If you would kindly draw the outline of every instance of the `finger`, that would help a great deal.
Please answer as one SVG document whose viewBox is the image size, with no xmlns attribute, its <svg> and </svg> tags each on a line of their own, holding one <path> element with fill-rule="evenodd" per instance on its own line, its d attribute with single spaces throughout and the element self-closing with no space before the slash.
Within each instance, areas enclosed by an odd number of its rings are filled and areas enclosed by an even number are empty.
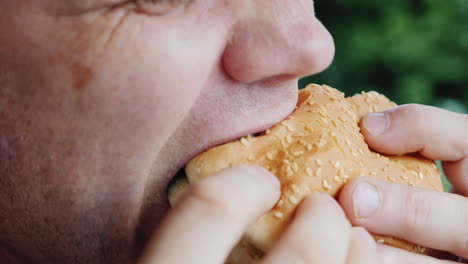
<svg viewBox="0 0 468 264">
<path fill-rule="evenodd" d="M 364 117 L 361 123 L 362 132 L 370 146 L 377 151 L 388 154 L 404 154 L 408 153 L 419 152 L 425 157 L 436 160 L 453 161 L 458 161 L 468 156 L 468 136 L 466 132 L 468 129 L 468 116 L 433 107 L 413 104 L 409 104 L 393 108 L 380 113 L 371 113 Z"/>
<path fill-rule="evenodd" d="M 352 237 L 350 247 L 348 251 L 347 264 L 370 264 L 379 263 L 377 255 L 377 247 L 376 243 L 372 237 L 364 228 L 358 227 L 352 227 Z"/>
<path fill-rule="evenodd" d="M 466 220 L 468 216 L 468 199 L 458 195 L 417 188 L 369 179 L 360 178 L 352 181 L 341 190 L 339 200 L 349 219 L 355 225 L 362 226 L 372 233 L 397 237 L 427 247 L 450 252 L 459 256 L 468 257 L 468 224 Z"/>
<path fill-rule="evenodd" d="M 294 218 L 285 233 L 274 247 L 265 257 L 262 263 L 274 264 L 293 263 L 320 263 L 341 264 L 345 262 L 351 234 L 351 227 L 342 210 L 333 198 L 324 194 L 313 193 L 301 203 L 297 210 Z"/>
<path fill-rule="evenodd" d="M 445 174 L 448 179 L 454 187 L 454 192 L 463 196 L 468 196 L 468 157 L 465 157 L 463 160 L 455 162 L 442 162 Z"/>
<path fill-rule="evenodd" d="M 446 260 L 442 260 L 430 257 L 425 255 L 412 253 L 404 250 L 385 245 L 379 244 L 378 247 L 378 253 L 381 259 L 380 263 L 385 264 L 444 264 L 456 264 L 457 262 Z"/>
<path fill-rule="evenodd" d="M 197 183 L 189 190 L 169 213 L 153 237 L 144 253 L 141 263 L 222 263 L 231 250 L 241 237 L 248 225 L 258 218 L 272 207 L 279 197 L 280 191 L 278 179 L 262 168 L 250 166 L 236 166 L 225 170 L 211 177 L 205 179 Z"/>
</svg>

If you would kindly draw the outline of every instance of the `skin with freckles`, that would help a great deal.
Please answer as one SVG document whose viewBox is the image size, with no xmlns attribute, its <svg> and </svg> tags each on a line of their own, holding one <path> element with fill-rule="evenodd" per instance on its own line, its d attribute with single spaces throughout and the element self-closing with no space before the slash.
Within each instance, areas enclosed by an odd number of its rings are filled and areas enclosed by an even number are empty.
<svg viewBox="0 0 468 264">
<path fill-rule="evenodd" d="M 175 208 L 169 211 L 165 191 L 167 183 L 193 156 L 210 147 L 267 129 L 291 113 L 297 101 L 297 79 L 321 71 L 331 63 L 334 51 L 332 37 L 315 17 L 311 0 L 192 0 L 188 1 L 114 0 L 17 0 L 0 2 L 0 260 L 10 263 L 222 263 L 250 224 L 274 205 L 279 195 L 279 185 L 275 177 L 263 169 L 250 166 L 232 167 L 194 185 Z M 397 263 L 410 258 L 415 263 L 446 263 L 377 245 L 362 226 L 375 233 L 399 236 L 413 242 L 467 257 L 464 221 L 466 209 L 464 197 L 450 194 L 446 196 L 393 186 L 388 190 L 414 197 L 412 205 L 420 209 L 419 201 L 432 198 L 435 206 L 428 211 L 407 209 L 407 218 L 393 219 L 394 225 L 384 226 L 381 220 L 399 216 L 395 212 L 408 204 L 396 199 L 390 208 L 381 207 L 375 217 L 358 221 L 352 216 L 353 206 L 340 197 L 343 210 L 335 200 L 323 195 L 311 195 L 302 202 L 289 228 L 261 263 L 328 263 L 345 264 Z M 370 145 L 379 151 L 395 154 L 418 151 L 430 158 L 440 158 L 460 194 L 466 194 L 467 158 L 466 117 L 445 112 L 432 115 L 414 116 L 403 113 L 428 113 L 415 109 L 390 113 L 389 131 L 374 135 L 363 129 Z M 343 195 L 351 194 L 354 187 L 351 183 Z M 453 206 L 442 206 L 446 200 Z"/>
</svg>

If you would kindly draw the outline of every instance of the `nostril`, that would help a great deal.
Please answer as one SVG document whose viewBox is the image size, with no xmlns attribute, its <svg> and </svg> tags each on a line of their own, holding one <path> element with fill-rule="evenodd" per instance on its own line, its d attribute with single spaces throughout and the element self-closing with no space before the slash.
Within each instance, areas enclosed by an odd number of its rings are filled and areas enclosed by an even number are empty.
<svg viewBox="0 0 468 264">
<path fill-rule="evenodd" d="M 331 63 L 334 56 L 334 45 L 332 37 L 325 27 L 314 17 L 308 16 L 298 18 L 286 24 L 281 24 L 269 19 L 262 21 L 255 17 L 244 21 L 236 26 L 231 38 L 224 51 L 222 58 L 223 69 L 229 77 L 237 82 L 246 83 L 260 82 L 265 83 L 276 83 L 298 78 L 320 72 L 327 68 Z"/>
</svg>

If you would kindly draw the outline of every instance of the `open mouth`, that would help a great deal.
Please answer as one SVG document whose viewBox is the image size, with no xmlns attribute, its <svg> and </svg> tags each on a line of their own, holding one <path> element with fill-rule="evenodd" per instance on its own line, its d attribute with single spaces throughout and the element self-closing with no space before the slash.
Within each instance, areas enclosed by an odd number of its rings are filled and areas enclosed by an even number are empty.
<svg viewBox="0 0 468 264">
<path fill-rule="evenodd" d="M 180 197 L 188 187 L 190 184 L 187 177 L 185 170 L 185 166 L 181 168 L 171 180 L 167 186 L 166 191 L 166 196 L 168 199 L 172 207 L 174 204 Z M 256 133 L 247 135 L 248 136 L 238 138 L 238 139 L 231 141 L 232 142 L 241 141 L 242 138 L 250 138 L 257 137 L 265 135 L 265 131 L 264 131 Z"/>
</svg>

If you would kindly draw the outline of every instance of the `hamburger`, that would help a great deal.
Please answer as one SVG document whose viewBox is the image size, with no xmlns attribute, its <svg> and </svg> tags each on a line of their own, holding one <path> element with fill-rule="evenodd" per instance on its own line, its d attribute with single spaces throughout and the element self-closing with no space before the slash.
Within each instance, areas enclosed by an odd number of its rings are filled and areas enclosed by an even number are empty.
<svg viewBox="0 0 468 264">
<path fill-rule="evenodd" d="M 273 208 L 249 228 L 243 239 L 232 252 L 227 261 L 228 264 L 247 263 L 256 263 L 274 244 L 288 225 L 296 208 L 302 199 L 313 192 L 323 192 L 336 197 L 341 187 L 351 179 L 359 177 L 373 177 L 380 180 L 443 191 L 440 173 L 434 161 L 412 154 L 396 156 L 382 155 L 370 149 L 360 131 L 359 122 L 367 113 L 385 110 L 397 106 L 384 96 L 375 92 L 363 93 L 347 98 L 339 91 L 325 85 L 321 86 L 313 84 L 299 91 L 297 107 L 291 115 L 280 123 L 254 137 L 250 136 L 207 150 L 190 161 L 185 168 L 186 179 L 177 179 L 168 192 L 169 200 L 173 205 L 188 186 L 225 168 L 239 164 L 259 165 L 276 175 L 281 183 L 281 197 Z M 428 249 L 399 239 L 372 234 L 377 242 L 418 253 L 428 253 Z"/>
</svg>

